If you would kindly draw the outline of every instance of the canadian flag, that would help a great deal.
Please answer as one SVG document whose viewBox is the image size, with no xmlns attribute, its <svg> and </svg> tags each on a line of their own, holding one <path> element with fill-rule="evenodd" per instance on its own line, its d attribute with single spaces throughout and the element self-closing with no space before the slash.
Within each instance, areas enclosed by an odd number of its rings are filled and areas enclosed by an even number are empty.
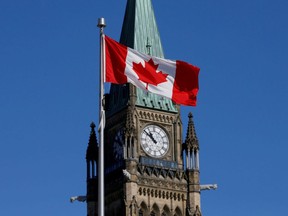
<svg viewBox="0 0 288 216">
<path fill-rule="evenodd" d="M 104 81 L 118 84 L 131 83 L 137 87 L 150 92 L 156 94 L 172 99 L 174 103 L 191 106 L 196 106 L 196 98 L 199 87 L 198 80 L 199 68 L 183 61 L 175 61 L 151 56 L 144 54 L 123 45 L 108 37 L 103 35 L 104 37 L 104 42 L 105 70 L 106 75 L 104 77 Z"/>
</svg>

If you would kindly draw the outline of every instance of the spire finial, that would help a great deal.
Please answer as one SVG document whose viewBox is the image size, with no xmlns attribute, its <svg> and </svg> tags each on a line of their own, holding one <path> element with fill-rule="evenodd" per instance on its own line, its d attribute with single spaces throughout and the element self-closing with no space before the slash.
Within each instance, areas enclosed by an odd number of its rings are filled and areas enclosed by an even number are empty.
<svg viewBox="0 0 288 216">
<path fill-rule="evenodd" d="M 96 127 L 94 122 L 92 121 L 90 125 L 91 129 L 94 129 Z"/>
<path fill-rule="evenodd" d="M 95 131 L 95 127 L 96 127 L 94 123 L 95 122 L 91 122 L 90 126 L 91 128 L 89 139 L 88 145 L 86 153 L 86 159 L 91 160 L 96 160 L 97 155 L 97 151 L 98 145 Z"/>
<path fill-rule="evenodd" d="M 189 121 L 192 121 L 193 117 L 192 111 L 191 113 L 190 111 L 188 115 Z"/>
<path fill-rule="evenodd" d="M 188 148 L 193 148 L 191 149 L 198 148 L 199 148 L 198 139 L 196 135 L 194 123 L 193 121 L 193 117 L 192 112 L 189 112 L 188 117 L 189 118 L 188 123 L 187 131 L 186 136 L 185 143 Z"/>
<path fill-rule="evenodd" d="M 97 134 L 95 132 L 95 127 L 96 127 L 94 122 L 92 121 L 90 125 L 91 129 L 90 134 L 90 138 L 92 134 Z M 95 135 L 95 136 L 96 136 L 97 135 Z"/>
</svg>

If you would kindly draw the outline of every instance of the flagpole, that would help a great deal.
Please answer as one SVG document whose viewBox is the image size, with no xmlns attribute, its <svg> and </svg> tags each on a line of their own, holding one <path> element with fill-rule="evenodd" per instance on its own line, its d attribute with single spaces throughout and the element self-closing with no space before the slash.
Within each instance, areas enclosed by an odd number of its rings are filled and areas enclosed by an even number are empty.
<svg viewBox="0 0 288 216">
<path fill-rule="evenodd" d="M 105 49 L 104 44 L 104 27 L 106 26 L 104 18 L 99 18 L 97 27 L 101 28 L 100 29 L 100 75 L 99 96 L 99 131 L 98 129 L 99 134 L 100 144 L 99 143 L 98 168 L 98 216 L 104 216 L 104 205 L 105 201 L 104 192 L 104 137 L 105 117 L 105 113 L 103 105 L 104 91 L 104 84 L 105 62 L 105 57 L 104 53 Z"/>
</svg>

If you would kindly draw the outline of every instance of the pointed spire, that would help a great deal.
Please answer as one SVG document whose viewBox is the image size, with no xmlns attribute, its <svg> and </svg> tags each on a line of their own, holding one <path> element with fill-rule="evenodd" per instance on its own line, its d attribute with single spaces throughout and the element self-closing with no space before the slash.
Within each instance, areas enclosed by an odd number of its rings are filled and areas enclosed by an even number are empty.
<svg viewBox="0 0 288 216">
<path fill-rule="evenodd" d="M 95 130 L 95 125 L 93 121 L 90 125 L 91 129 L 90 134 L 89 141 L 86 153 L 86 160 L 95 160 L 95 161 L 97 160 L 98 152 L 98 146 Z"/>
<path fill-rule="evenodd" d="M 146 47 L 147 37 L 149 40 L 151 47 L 150 51 L 152 56 L 164 57 L 160 36 L 156 22 L 154 11 L 151 0 L 128 0 L 127 2 L 124 20 L 121 34 L 120 43 L 137 50 L 140 52 L 146 53 L 147 49 Z"/>
<path fill-rule="evenodd" d="M 127 2 L 124 20 L 122 28 L 120 43 L 130 47 L 139 51 L 139 52 L 146 53 L 153 56 L 164 58 L 164 54 L 156 20 L 154 13 L 153 5 L 151 0 L 128 0 Z M 144 107 L 156 109 L 164 111 L 174 112 L 178 112 L 176 107 L 171 100 L 162 97 L 154 94 L 146 94 L 146 92 L 138 88 L 136 91 L 137 98 L 136 105 Z"/>
<path fill-rule="evenodd" d="M 189 120 L 188 123 L 187 131 L 186 135 L 185 144 L 188 149 L 199 149 L 199 145 L 198 140 L 196 133 L 194 124 L 193 120 L 193 116 L 191 112 L 188 115 Z"/>
<path fill-rule="evenodd" d="M 126 10 L 125 13 L 120 40 L 121 43 L 140 52 L 145 53 L 149 52 L 153 56 L 164 58 L 164 54 L 160 37 L 151 0 L 127 0 Z M 127 107 L 128 102 L 132 100 L 133 101 L 133 105 L 165 111 L 177 113 L 178 111 L 177 107 L 171 100 L 155 94 L 146 94 L 146 92 L 138 88 L 134 89 L 129 87 L 133 84 L 120 85 L 112 84 L 110 90 L 110 104 L 107 110 L 107 116 L 112 115 L 122 109 Z M 147 44 L 147 39 L 149 40 Z"/>
</svg>

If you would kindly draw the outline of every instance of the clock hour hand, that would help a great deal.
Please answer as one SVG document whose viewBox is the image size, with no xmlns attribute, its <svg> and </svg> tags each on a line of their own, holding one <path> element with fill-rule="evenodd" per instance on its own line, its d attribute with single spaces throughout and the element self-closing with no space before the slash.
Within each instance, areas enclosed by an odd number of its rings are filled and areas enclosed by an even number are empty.
<svg viewBox="0 0 288 216">
<path fill-rule="evenodd" d="M 154 138 L 151 132 L 148 133 L 147 131 L 144 131 L 151 139 L 154 143 L 155 145 L 157 142 Z"/>
</svg>

